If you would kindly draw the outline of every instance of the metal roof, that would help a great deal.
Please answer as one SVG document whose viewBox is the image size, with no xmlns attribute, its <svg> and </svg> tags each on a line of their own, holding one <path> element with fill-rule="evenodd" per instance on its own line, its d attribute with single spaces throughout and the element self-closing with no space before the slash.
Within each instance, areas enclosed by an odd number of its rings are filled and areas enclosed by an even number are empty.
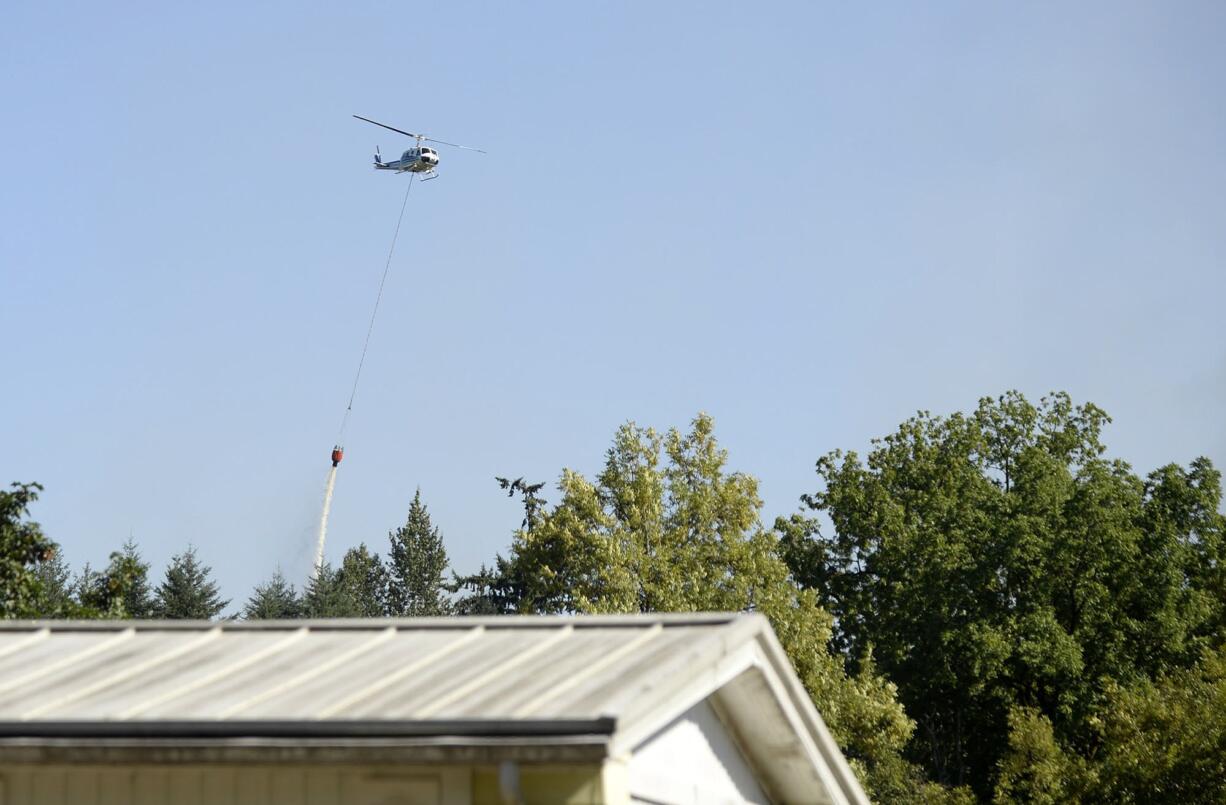
<svg viewBox="0 0 1226 805">
<path fill-rule="evenodd" d="M 101 721 L 215 722 L 256 720 L 273 722 L 589 721 L 624 712 L 643 689 L 652 687 L 662 663 L 692 657 L 722 641 L 737 618 L 725 615 L 645 618 L 522 618 L 244 622 L 53 622 L 0 624 L 0 722 Z"/>
<path fill-rule="evenodd" d="M 826 786 L 859 788 L 787 661 L 765 618 L 754 614 L 689 614 L 679 615 L 318 620 L 247 622 L 121 621 L 99 622 L 38 621 L 0 623 L 0 747 L 93 742 L 108 738 L 213 741 L 255 737 L 283 746 L 301 746 L 318 739 L 445 739 L 470 746 L 479 741 L 531 743 L 546 737 L 555 745 L 590 744 L 604 754 L 627 751 L 690 706 L 726 688 L 726 712 L 745 723 L 745 731 L 806 767 L 824 758 Z M 768 709 L 777 723 L 758 724 Z"/>
</svg>

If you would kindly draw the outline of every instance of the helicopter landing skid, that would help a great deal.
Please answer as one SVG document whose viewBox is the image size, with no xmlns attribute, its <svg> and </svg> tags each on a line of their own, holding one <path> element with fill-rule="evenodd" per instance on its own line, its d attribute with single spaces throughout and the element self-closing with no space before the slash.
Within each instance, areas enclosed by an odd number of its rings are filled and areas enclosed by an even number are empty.
<svg viewBox="0 0 1226 805">
<path fill-rule="evenodd" d="M 426 181 L 434 179 L 438 177 L 437 171 L 431 168 L 430 170 L 422 172 L 419 175 L 421 181 Z"/>
</svg>

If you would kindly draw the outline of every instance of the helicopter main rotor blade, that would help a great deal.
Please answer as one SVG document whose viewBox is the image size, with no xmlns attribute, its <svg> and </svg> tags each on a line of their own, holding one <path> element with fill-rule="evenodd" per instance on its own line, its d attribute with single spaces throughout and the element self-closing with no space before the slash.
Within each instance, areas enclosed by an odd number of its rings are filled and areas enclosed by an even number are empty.
<svg viewBox="0 0 1226 805">
<path fill-rule="evenodd" d="M 458 144 L 448 142 L 439 140 L 433 138 L 425 137 L 425 140 L 436 143 L 473 151 L 485 154 L 487 152 L 481 149 Z"/>
<path fill-rule="evenodd" d="M 394 127 L 383 124 L 373 120 L 356 115 L 352 116 L 358 119 L 373 124 L 416 139 L 421 136 Z"/>
</svg>

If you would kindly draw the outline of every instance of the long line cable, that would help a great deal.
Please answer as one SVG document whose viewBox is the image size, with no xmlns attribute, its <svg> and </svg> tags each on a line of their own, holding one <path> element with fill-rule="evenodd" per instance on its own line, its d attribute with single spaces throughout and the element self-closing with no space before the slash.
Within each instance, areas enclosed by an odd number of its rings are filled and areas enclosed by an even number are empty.
<svg viewBox="0 0 1226 805">
<path fill-rule="evenodd" d="M 415 174 L 411 172 L 387 258 L 369 323 L 349 400 L 342 421 L 338 436 L 337 443 L 342 444 L 344 435 L 357 391 L 363 366 L 367 353 L 379 307 L 390 268 L 409 195 L 412 187 Z"/>
</svg>

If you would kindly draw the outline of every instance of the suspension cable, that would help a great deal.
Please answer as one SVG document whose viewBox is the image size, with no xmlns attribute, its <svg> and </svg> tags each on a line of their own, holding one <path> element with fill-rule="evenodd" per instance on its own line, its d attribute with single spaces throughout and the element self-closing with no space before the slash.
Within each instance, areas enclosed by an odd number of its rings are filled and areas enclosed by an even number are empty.
<svg viewBox="0 0 1226 805">
<path fill-rule="evenodd" d="M 369 323 L 349 400 L 343 417 L 338 436 L 337 444 L 343 444 L 343 439 L 359 383 L 362 370 L 367 353 L 377 314 L 392 260 L 408 199 L 416 175 L 411 172 L 387 258 Z"/>
</svg>

